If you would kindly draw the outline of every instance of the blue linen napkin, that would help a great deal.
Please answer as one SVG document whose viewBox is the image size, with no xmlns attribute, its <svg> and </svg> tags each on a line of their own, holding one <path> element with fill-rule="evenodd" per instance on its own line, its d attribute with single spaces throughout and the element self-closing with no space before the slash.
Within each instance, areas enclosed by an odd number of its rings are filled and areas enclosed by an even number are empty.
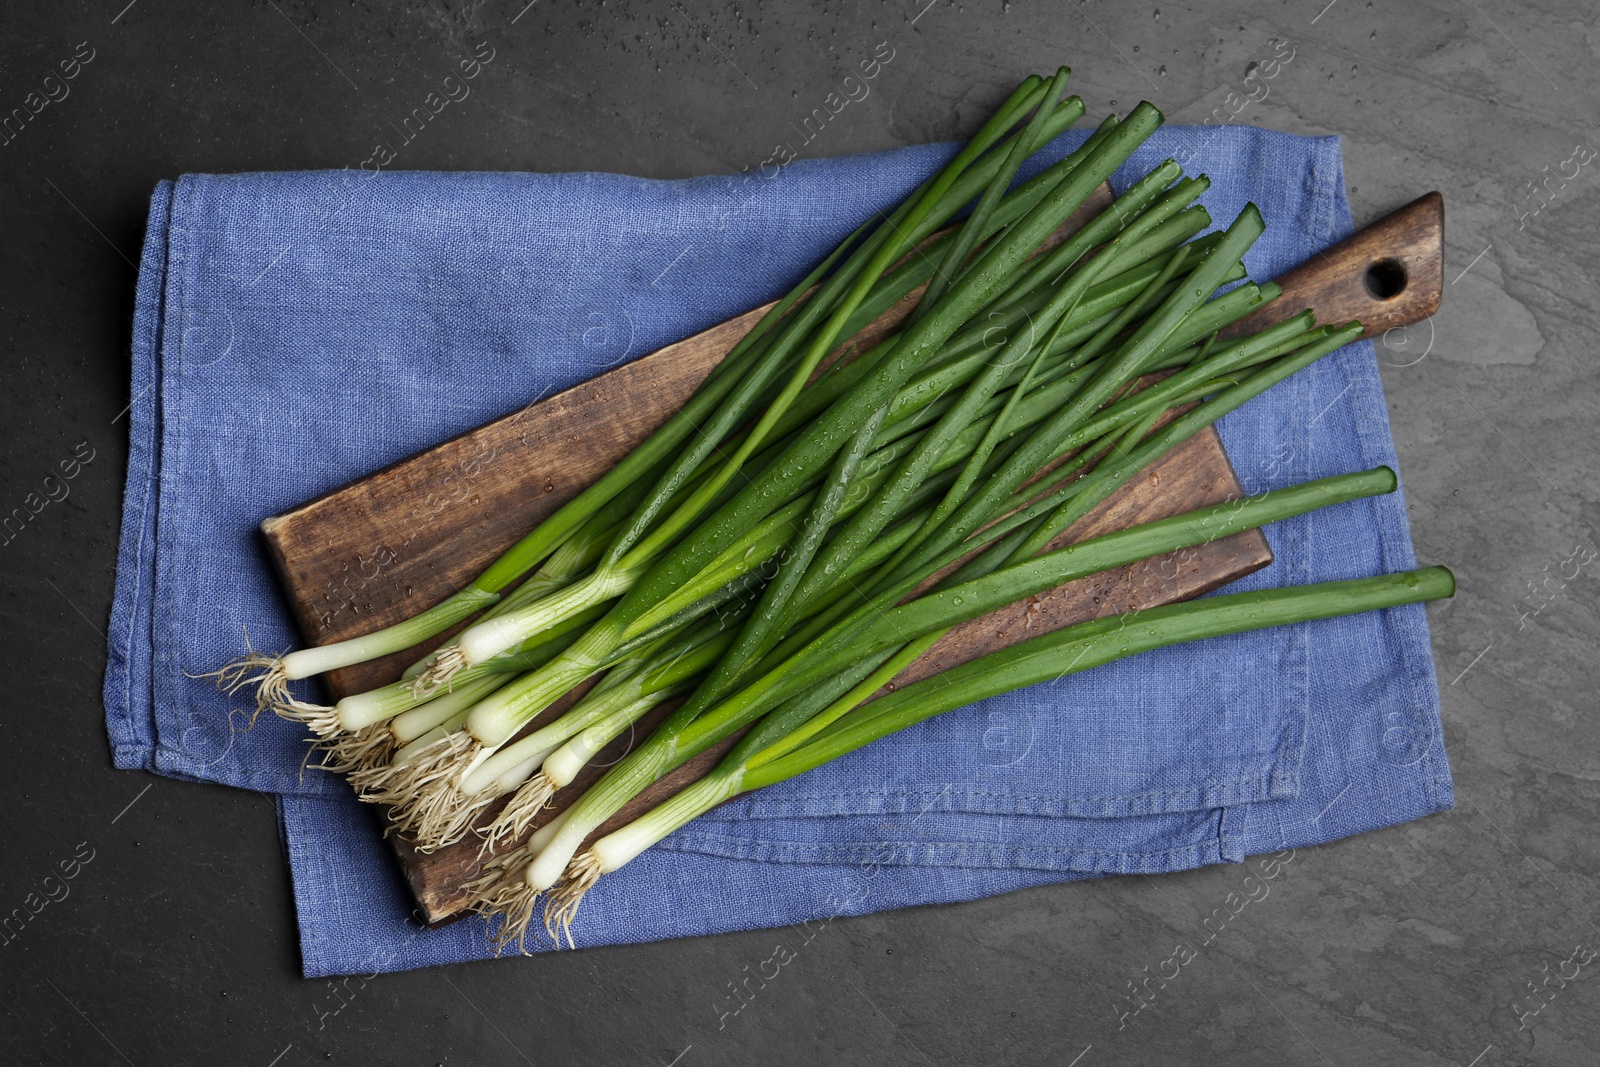
<svg viewBox="0 0 1600 1067">
<path fill-rule="evenodd" d="M 779 173 L 664 182 L 601 174 L 288 173 L 182 177 L 154 194 L 136 297 L 129 472 L 104 696 L 115 765 L 275 793 L 291 865 L 307 976 L 402 969 L 487 955 L 480 921 L 423 932 L 371 817 L 335 777 L 300 770 L 305 738 L 298 726 L 265 718 L 249 732 L 209 683 L 188 677 L 231 658 L 248 632 L 256 648 L 290 648 L 297 639 L 255 530 L 263 518 L 774 297 L 870 213 L 893 204 L 950 155 L 948 144 L 788 165 Z M 580 945 L 645 941 L 974 897 L 1104 873 L 1172 871 L 1392 825 L 1451 805 L 1424 609 L 1414 606 L 1166 649 L 949 714 L 701 818 L 591 892 L 573 931 Z M 1168 155 L 1214 180 L 1203 201 L 1221 226 L 1254 200 L 1270 225 L 1246 261 L 1254 278 L 1271 278 L 1351 231 L 1337 140 L 1230 127 L 1160 130 L 1113 182 L 1120 188 Z M 1220 432 L 1247 491 L 1395 462 L 1372 346 L 1359 342 L 1322 361 L 1222 420 Z M 1400 494 L 1337 506 L 1267 528 L 1276 562 L 1229 590 L 1371 575 L 1415 565 Z M 1057 140 L 1030 172 L 1083 141 L 1077 130 Z"/>
</svg>

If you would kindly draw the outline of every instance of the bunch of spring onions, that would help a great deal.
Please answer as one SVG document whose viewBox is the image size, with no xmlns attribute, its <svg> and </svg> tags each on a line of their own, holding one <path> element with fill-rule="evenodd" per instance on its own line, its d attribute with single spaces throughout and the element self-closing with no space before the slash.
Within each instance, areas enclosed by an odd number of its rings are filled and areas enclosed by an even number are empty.
<svg viewBox="0 0 1600 1067">
<path fill-rule="evenodd" d="M 542 900 L 546 929 L 568 929 L 580 901 L 600 877 L 731 795 L 784 780 L 941 711 L 1162 645 L 1449 595 L 1451 578 L 1441 570 L 1203 600 L 1069 627 L 872 699 L 953 626 L 1070 580 L 1395 487 L 1387 468 L 1331 478 L 1059 547 L 1066 530 L 1140 471 L 1203 427 L 1360 334 L 1360 325 L 1318 326 L 1307 312 L 1250 335 L 1221 341 L 1224 330 L 1278 295 L 1277 287 L 1244 282 L 1243 258 L 1264 227 L 1253 205 L 1218 233 L 1197 200 L 1208 184 L 1165 161 L 1062 242 L 1050 238 L 1162 121 L 1149 103 L 1103 122 L 1078 150 L 1019 183 L 1022 164 L 1084 114 L 1081 100 L 1062 96 L 1065 70 L 1026 80 L 956 156 L 893 211 L 863 226 L 792 289 L 729 354 L 682 409 L 617 466 L 518 542 L 461 592 L 410 620 L 363 637 L 274 657 L 253 654 L 216 673 L 230 691 L 254 685 L 258 705 L 311 727 L 328 768 L 341 771 L 425 852 L 477 833 L 493 854 L 475 888 L 502 944 L 523 939 Z M 481 611 L 453 641 L 418 661 L 400 682 L 323 707 L 294 697 L 287 683 L 411 648 Z M 677 766 L 731 742 L 714 771 L 633 822 L 600 837 L 609 820 Z M 555 818 L 535 829 L 551 800 L 601 752 L 671 701 L 679 705 Z M 837 358 L 842 343 L 919 289 L 910 315 L 878 345 Z M 546 715 L 553 703 L 586 685 L 580 700 Z"/>
</svg>

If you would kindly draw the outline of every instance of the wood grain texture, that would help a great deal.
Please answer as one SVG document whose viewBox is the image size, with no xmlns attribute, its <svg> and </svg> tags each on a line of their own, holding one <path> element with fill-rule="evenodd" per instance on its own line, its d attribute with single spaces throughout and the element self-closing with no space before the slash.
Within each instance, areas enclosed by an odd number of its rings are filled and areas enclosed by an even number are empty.
<svg viewBox="0 0 1600 1067">
<path fill-rule="evenodd" d="M 1284 291 L 1280 299 L 1237 322 L 1222 334 L 1225 339 L 1254 332 L 1281 319 L 1288 310 L 1314 309 L 1319 323 L 1335 325 L 1354 320 L 1363 323 L 1365 337 L 1378 337 L 1389 330 L 1422 321 L 1439 310 L 1444 290 L 1443 269 L 1444 209 L 1442 195 L 1436 191 L 1423 195 L 1275 279 Z"/>
<path fill-rule="evenodd" d="M 416 613 L 464 585 L 516 539 L 613 465 L 681 404 L 709 371 L 767 310 L 763 306 L 486 425 L 265 522 L 262 530 L 305 638 L 319 644 L 365 633 Z M 1280 278 L 1286 296 L 1250 318 L 1252 330 L 1311 306 L 1324 323 L 1360 318 L 1372 333 L 1419 320 L 1436 310 L 1442 288 L 1442 202 L 1432 193 Z M 1265 538 L 1254 530 L 1185 552 L 1080 580 L 959 627 L 892 683 L 898 686 L 1020 640 L 1100 615 L 1181 600 L 1218 587 L 1271 562 Z M 1057 539 L 1064 543 L 1235 497 L 1242 491 L 1216 436 L 1208 429 L 1158 461 Z M 422 856 L 392 837 L 404 871 L 425 918 L 434 925 L 459 916 L 466 901 L 460 886 L 478 872 L 476 840 Z M 391 682 L 426 646 L 336 673 L 327 680 L 335 697 Z M 656 784 L 600 831 L 607 833 L 702 775 L 733 742 L 729 740 Z M 664 706 L 601 755 L 548 809 L 552 817 L 671 709 Z M 1369 265 L 1394 259 L 1407 281 L 1401 292 L 1384 300 L 1369 294 L 1362 279 Z M 1056 234 L 1059 241 L 1110 200 L 1104 189 Z M 885 334 L 908 312 L 914 297 L 897 306 L 862 333 Z M 558 716 L 578 696 L 576 691 L 534 720 L 529 731 Z"/>
</svg>

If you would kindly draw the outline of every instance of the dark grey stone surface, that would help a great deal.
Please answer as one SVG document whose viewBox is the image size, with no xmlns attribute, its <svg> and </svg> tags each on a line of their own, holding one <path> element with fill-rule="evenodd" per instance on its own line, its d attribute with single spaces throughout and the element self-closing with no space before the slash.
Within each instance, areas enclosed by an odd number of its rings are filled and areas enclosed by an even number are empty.
<svg viewBox="0 0 1600 1067">
<path fill-rule="evenodd" d="M 94 58 L 0 155 L 4 370 L 0 491 L 9 509 L 82 441 L 94 452 L 70 489 L 0 550 L 0 597 L 10 678 L 3 706 L 6 863 L 0 866 L 0 912 L 21 904 L 61 862 L 80 862 L 68 889 L 0 948 L 0 1059 L 8 1063 L 603 1063 L 607 1064 L 864 1063 L 1585 1065 L 1600 1062 L 1600 961 L 1563 981 L 1579 946 L 1600 946 L 1595 914 L 1600 767 L 1596 754 L 1597 563 L 1572 576 L 1574 547 L 1596 545 L 1596 351 L 1600 162 L 1533 194 L 1581 145 L 1600 146 L 1600 25 L 1586 0 L 1225 3 L 850 2 L 726 5 L 687 0 L 566 5 L 538 3 L 98 0 L 92 3 L 7 4 L 0 13 L 0 112 L 7 113 L 85 41 Z M 372 980 L 333 1016 L 334 991 L 298 977 L 292 911 L 270 805 L 263 797 L 110 770 L 98 699 L 126 445 L 128 321 L 145 204 L 154 181 L 183 172 L 350 166 L 478 40 L 498 49 L 474 96 L 405 149 L 407 168 L 609 170 L 667 178 L 755 164 L 876 42 L 891 41 L 897 59 L 813 146 L 825 155 L 963 135 L 1023 73 L 1070 61 L 1092 115 L 1150 96 L 1175 121 L 1200 121 L 1278 41 L 1293 43 L 1294 59 L 1239 119 L 1292 131 L 1343 134 L 1357 219 L 1370 219 L 1433 187 L 1448 197 L 1448 291 L 1442 314 L 1385 347 L 1385 378 L 1420 557 L 1456 567 L 1462 593 L 1433 612 L 1435 651 L 1459 804 L 1452 813 L 1301 853 L 1208 950 L 1119 1029 L 1117 1000 L 1242 880 L 1239 867 L 1046 888 L 964 905 L 836 921 L 739 1015 L 718 1023 L 725 986 L 772 954 L 771 932 L 438 969 Z"/>
</svg>

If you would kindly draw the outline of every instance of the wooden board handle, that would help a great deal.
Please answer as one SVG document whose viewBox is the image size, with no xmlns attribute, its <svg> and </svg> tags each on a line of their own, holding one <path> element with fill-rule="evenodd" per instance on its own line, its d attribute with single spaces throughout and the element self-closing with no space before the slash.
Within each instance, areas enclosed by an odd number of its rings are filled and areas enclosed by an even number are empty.
<svg viewBox="0 0 1600 1067">
<path fill-rule="evenodd" d="M 1282 297 L 1228 328 L 1223 339 L 1254 333 L 1304 308 L 1312 309 L 1319 324 L 1338 325 L 1355 319 L 1365 326 L 1364 337 L 1380 336 L 1391 329 L 1419 322 L 1438 311 L 1443 295 L 1444 208 L 1442 195 L 1435 190 L 1413 201 L 1275 279 L 1284 291 Z"/>
</svg>

